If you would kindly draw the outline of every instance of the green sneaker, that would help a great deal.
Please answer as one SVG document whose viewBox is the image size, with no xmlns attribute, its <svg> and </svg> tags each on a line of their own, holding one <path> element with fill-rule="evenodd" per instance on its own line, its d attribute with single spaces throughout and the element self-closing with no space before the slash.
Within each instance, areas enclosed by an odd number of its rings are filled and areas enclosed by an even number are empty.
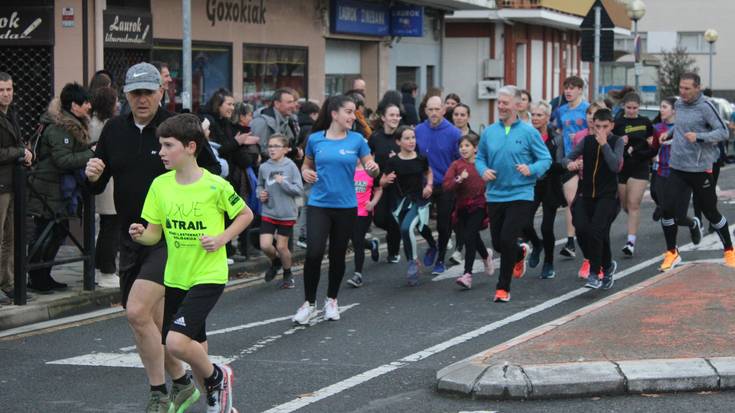
<svg viewBox="0 0 735 413">
<path fill-rule="evenodd" d="M 168 411 L 170 413 L 183 413 L 200 398 L 200 393 L 192 380 L 188 385 L 182 385 L 174 383 L 172 386 L 170 398 L 172 402 Z"/>
<path fill-rule="evenodd" d="M 151 391 L 149 401 L 146 409 L 146 413 L 168 413 L 171 403 L 168 395 L 163 393 L 159 391 Z"/>
</svg>

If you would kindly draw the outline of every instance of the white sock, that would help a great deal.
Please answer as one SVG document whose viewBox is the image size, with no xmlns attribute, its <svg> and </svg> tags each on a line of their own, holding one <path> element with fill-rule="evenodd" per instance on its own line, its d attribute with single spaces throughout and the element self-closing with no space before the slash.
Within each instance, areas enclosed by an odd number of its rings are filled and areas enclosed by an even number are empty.
<svg viewBox="0 0 735 413">
<path fill-rule="evenodd" d="M 636 239 L 636 235 L 630 235 L 629 233 L 628 238 L 628 243 L 635 245 Z"/>
</svg>

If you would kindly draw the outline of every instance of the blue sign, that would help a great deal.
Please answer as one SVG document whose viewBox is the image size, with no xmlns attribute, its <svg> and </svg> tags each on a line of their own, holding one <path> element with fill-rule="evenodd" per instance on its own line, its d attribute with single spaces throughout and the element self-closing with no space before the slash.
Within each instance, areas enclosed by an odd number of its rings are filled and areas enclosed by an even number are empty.
<svg viewBox="0 0 735 413">
<path fill-rule="evenodd" d="M 331 31 L 335 33 L 357 34 L 373 36 L 390 36 L 389 8 L 382 4 L 372 3 L 368 3 L 352 0 L 332 0 L 331 21 Z"/>
<path fill-rule="evenodd" d="M 390 12 L 391 18 L 391 36 L 412 37 L 423 37 L 424 8 L 420 6 L 400 4 L 391 8 Z"/>
</svg>

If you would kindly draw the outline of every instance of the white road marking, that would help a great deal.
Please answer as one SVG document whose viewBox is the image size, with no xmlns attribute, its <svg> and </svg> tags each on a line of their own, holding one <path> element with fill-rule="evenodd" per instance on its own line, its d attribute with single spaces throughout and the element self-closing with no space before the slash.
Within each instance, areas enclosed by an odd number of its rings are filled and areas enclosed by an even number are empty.
<svg viewBox="0 0 735 413">
<path fill-rule="evenodd" d="M 143 368 L 140 358 L 137 353 L 94 353 L 48 362 L 45 364 L 58 365 L 74 365 L 81 366 L 104 367 L 135 368 Z M 216 363 L 229 363 L 234 359 L 221 356 L 209 355 L 210 359 Z"/>
<path fill-rule="evenodd" d="M 387 364 L 382 365 L 328 386 L 267 410 L 263 413 L 289 413 L 305 407 L 386 374 L 429 357 L 512 323 L 539 313 L 591 291 L 596 291 L 582 287 L 495 322 L 486 325 Z M 656 256 L 617 273 L 614 279 L 618 280 L 661 261 L 661 256 Z M 679 251 L 689 251 L 693 245 L 691 243 L 681 247 Z M 717 237 L 716 234 L 710 234 L 703 238 L 703 243 L 707 237 Z M 735 225 L 729 227 L 731 232 Z"/>
</svg>

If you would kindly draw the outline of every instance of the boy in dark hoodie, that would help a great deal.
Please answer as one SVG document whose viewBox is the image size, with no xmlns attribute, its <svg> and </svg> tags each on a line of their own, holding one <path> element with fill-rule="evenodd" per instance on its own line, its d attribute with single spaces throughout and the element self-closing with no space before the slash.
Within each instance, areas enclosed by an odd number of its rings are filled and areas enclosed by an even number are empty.
<svg viewBox="0 0 735 413">
<path fill-rule="evenodd" d="M 587 136 L 562 160 L 562 164 L 570 171 L 583 170 L 583 176 L 578 188 L 576 199 L 572 206 L 573 221 L 579 237 L 585 246 L 590 263 L 591 272 L 584 287 L 595 289 L 601 288 L 608 289 L 612 288 L 614 280 L 613 276 L 617 268 L 617 263 L 611 258 L 610 239 L 610 227 L 620 209 L 617 192 L 618 173 L 622 170 L 624 145 L 623 139 L 612 134 L 614 119 L 609 109 L 599 109 L 594 116 L 593 134 Z M 602 280 L 594 275 L 601 271 L 603 276 Z"/>
</svg>

